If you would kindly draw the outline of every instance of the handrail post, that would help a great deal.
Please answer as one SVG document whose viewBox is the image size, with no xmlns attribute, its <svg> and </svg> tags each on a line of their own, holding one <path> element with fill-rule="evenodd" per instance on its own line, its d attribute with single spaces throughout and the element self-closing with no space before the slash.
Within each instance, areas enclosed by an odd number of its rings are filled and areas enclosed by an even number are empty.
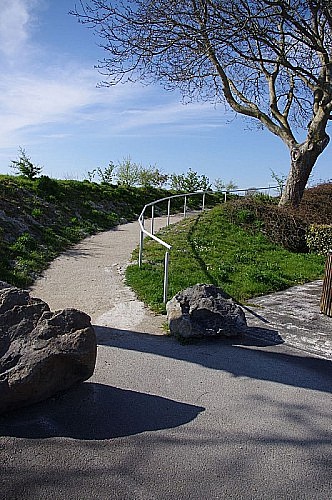
<svg viewBox="0 0 332 500">
<path fill-rule="evenodd" d="M 170 224 L 170 214 L 171 202 L 171 198 L 169 198 L 168 203 L 167 219 L 167 226 L 171 225 Z"/>
<path fill-rule="evenodd" d="M 163 302 L 165 305 L 167 301 L 168 289 L 168 282 L 169 262 L 169 251 L 166 251 L 165 253 L 164 268 L 164 278 L 163 297 Z"/>
<path fill-rule="evenodd" d="M 153 236 L 154 232 L 154 205 L 152 205 L 151 208 L 151 233 Z"/>
<path fill-rule="evenodd" d="M 185 219 L 186 218 L 187 206 L 187 197 L 185 194 L 184 199 L 184 211 L 183 215 Z"/>
<path fill-rule="evenodd" d="M 142 228 L 140 231 L 139 252 L 139 254 L 138 263 L 140 269 L 142 264 L 143 248 L 144 234 Z"/>
</svg>

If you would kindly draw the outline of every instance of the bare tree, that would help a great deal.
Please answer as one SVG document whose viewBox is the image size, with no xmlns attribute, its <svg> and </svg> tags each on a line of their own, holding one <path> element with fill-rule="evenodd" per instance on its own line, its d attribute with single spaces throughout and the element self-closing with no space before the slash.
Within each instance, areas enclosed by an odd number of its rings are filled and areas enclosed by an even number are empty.
<svg viewBox="0 0 332 500">
<path fill-rule="evenodd" d="M 106 50 L 106 57 L 98 66 L 105 79 L 103 84 L 112 85 L 119 82 L 138 80 L 150 83 L 159 82 L 167 89 L 179 88 L 187 100 L 196 99 L 225 103 L 235 112 L 250 118 L 280 138 L 290 151 L 290 170 L 280 204 L 298 206 L 310 174 L 318 158 L 329 142 L 326 130 L 331 115 L 332 99 L 332 4 L 330 0 L 143 0 L 84 0 L 72 13 L 98 33 L 101 47 Z"/>
</svg>

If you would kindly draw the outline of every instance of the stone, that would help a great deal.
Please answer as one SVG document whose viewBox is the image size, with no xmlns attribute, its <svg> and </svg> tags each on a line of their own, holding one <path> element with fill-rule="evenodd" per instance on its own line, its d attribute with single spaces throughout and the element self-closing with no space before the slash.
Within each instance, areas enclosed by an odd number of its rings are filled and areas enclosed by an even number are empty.
<svg viewBox="0 0 332 500">
<path fill-rule="evenodd" d="M 90 378 L 94 370 L 96 358 L 96 337 L 89 315 L 75 309 L 66 309 L 59 311 L 51 312 L 48 304 L 39 299 L 31 297 L 28 291 L 13 287 L 4 282 L 0 282 L 0 413 L 2 413 L 41 401 L 69 388 L 78 383 Z"/>
<path fill-rule="evenodd" d="M 245 315 L 241 307 L 221 289 L 213 285 L 207 284 L 197 284 L 182 291 L 175 295 L 166 305 L 168 323 L 171 334 L 177 336 L 184 338 L 199 337 L 210 337 L 223 336 L 230 337 L 242 335 L 246 331 L 247 327 Z"/>
</svg>

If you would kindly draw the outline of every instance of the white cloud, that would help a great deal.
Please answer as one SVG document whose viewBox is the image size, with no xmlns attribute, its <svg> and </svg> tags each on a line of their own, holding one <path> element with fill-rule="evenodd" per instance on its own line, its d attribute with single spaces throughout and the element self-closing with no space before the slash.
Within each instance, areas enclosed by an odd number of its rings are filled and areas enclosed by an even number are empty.
<svg viewBox="0 0 332 500">
<path fill-rule="evenodd" d="M 90 101 L 89 96 L 89 92 L 85 89 L 76 88 L 71 82 L 63 79 L 55 80 L 40 77 L 16 75 L 11 75 L 11 77 L 3 78 L 0 84 L 0 111 L 2 118 L 0 126 L 1 147 L 7 147 L 17 143 L 18 137 L 21 131 L 28 127 L 41 126 L 46 123 L 58 122 L 72 116 L 75 111 Z"/>
<path fill-rule="evenodd" d="M 213 128 L 219 127 L 223 124 L 220 119 L 222 115 L 217 111 L 215 111 L 212 105 L 208 103 L 193 103 L 184 105 L 177 101 L 173 101 L 165 104 L 160 104 L 153 106 L 126 110 L 122 112 L 122 119 L 118 128 L 118 132 L 133 129 L 141 129 L 145 127 L 158 126 L 170 126 L 183 127 L 192 129 Z"/>
<path fill-rule="evenodd" d="M 162 94 L 159 89 L 137 85 L 120 85 L 109 88 L 95 88 L 100 76 L 95 70 L 84 69 L 59 51 L 56 61 L 51 58 L 46 61 L 44 47 L 32 38 L 33 28 L 42 21 L 41 12 L 49 6 L 49 0 L 0 0 L 0 55 L 6 56 L 0 62 L 0 68 L 2 75 L 0 82 L 0 148 L 10 148 L 35 142 L 40 142 L 52 138 L 59 141 L 69 135 L 89 134 L 94 137 L 139 135 L 173 133 L 181 129 L 192 130 L 220 126 L 220 113 L 214 113 L 211 105 L 198 103 L 185 106 L 179 103 L 179 94 Z"/>
<path fill-rule="evenodd" d="M 29 37 L 29 31 L 31 27 L 33 18 L 33 9 L 37 6 L 38 2 L 37 0 L 1 0 L 0 19 L 0 49 L 3 54 L 4 55 L 9 58 L 18 53 L 25 45 Z"/>
<path fill-rule="evenodd" d="M 101 109 L 109 111 L 113 105 L 125 101 L 125 94 L 129 94 L 129 90 L 121 86 L 111 92 L 106 92 L 95 87 L 96 75 L 95 71 L 88 71 L 75 67 L 67 67 L 66 69 L 52 68 L 52 74 L 37 76 L 25 74 L 13 74 L 3 77 L 0 83 L 0 114 L 2 118 L 0 122 L 0 147 L 10 147 L 20 143 L 24 134 L 28 134 L 29 130 L 39 128 L 42 135 L 45 124 L 55 124 L 55 129 L 50 134 L 63 136 L 62 125 L 75 129 L 78 124 L 91 121 L 95 122 L 100 117 Z M 128 97 L 136 95 L 136 91 L 131 91 Z"/>
<path fill-rule="evenodd" d="M 107 134 L 118 135 L 157 133 L 160 126 L 173 127 L 183 127 L 189 130 L 198 127 L 216 127 L 221 125 L 219 112 L 213 113 L 212 105 L 195 103 L 190 105 L 183 105 L 177 101 L 177 97 L 173 95 L 171 100 L 166 96 L 167 101 L 160 105 L 160 93 L 156 105 L 154 97 L 154 89 L 141 86 L 120 85 L 106 89 L 96 88 L 97 74 L 94 70 L 84 70 L 76 66 L 68 66 L 64 68 L 53 68 L 43 75 L 13 74 L 3 77 L 0 83 L 0 113 L 2 117 L 0 124 L 0 147 L 12 147 L 25 142 L 33 130 L 36 139 L 48 136 L 61 138 L 67 134 L 76 134 L 81 126 L 90 128 L 92 134 L 103 136 Z"/>
</svg>

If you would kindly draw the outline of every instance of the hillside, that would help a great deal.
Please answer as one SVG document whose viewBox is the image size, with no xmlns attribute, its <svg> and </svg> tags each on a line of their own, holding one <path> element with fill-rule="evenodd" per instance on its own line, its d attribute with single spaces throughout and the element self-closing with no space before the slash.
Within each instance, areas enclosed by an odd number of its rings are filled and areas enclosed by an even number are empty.
<svg viewBox="0 0 332 500">
<path fill-rule="evenodd" d="M 170 194 L 164 190 L 153 188 L 132 188 L 107 184 L 99 184 L 87 181 L 55 180 L 45 176 L 32 180 L 15 176 L 0 176 L 0 279 L 18 286 L 28 286 L 38 274 L 53 259 L 66 248 L 90 234 L 109 229 L 124 221 L 134 220 L 141 211 L 144 204 Z"/>
<path fill-rule="evenodd" d="M 0 279 L 15 285 L 24 287 L 30 285 L 39 273 L 58 255 L 72 244 L 93 233 L 110 229 L 120 223 L 136 219 L 145 204 L 173 193 L 168 191 L 154 188 L 132 188 L 103 183 L 99 184 L 87 181 L 57 180 L 44 176 L 31 180 L 18 176 L 0 175 Z M 265 232 L 269 231 L 273 241 L 279 235 L 291 234 L 291 241 L 295 233 L 301 234 L 310 222 L 329 223 L 332 219 L 332 183 L 327 183 L 316 188 L 307 190 L 298 213 L 292 213 L 285 217 L 277 208 L 274 203 L 269 203 L 269 212 L 266 205 L 257 204 L 254 199 L 241 199 L 232 209 L 232 204 L 228 204 L 228 217 L 239 225 L 257 224 L 257 219 L 261 219 L 261 213 L 269 214 L 264 223 Z M 207 201 L 211 206 L 218 203 L 218 196 L 210 194 Z M 175 201 L 172 205 L 174 211 L 179 210 L 182 201 L 178 200 L 178 207 Z"/>
</svg>

